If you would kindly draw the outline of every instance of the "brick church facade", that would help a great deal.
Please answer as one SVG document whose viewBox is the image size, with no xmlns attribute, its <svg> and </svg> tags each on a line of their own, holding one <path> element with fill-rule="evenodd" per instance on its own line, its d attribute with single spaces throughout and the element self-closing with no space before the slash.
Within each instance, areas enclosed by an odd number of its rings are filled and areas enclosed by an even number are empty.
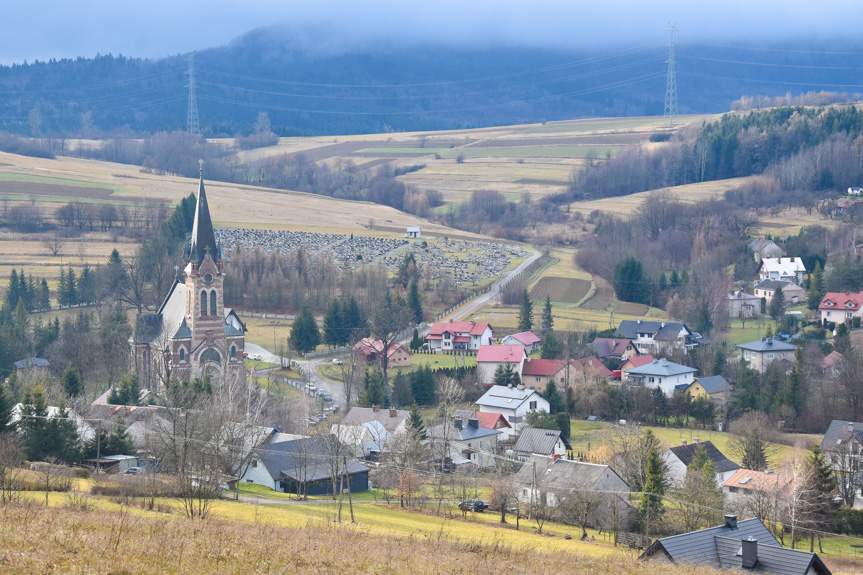
<svg viewBox="0 0 863 575">
<path fill-rule="evenodd" d="M 139 316 L 132 340 L 134 366 L 138 373 L 142 387 L 157 391 L 171 379 L 187 380 L 198 377 L 210 376 L 213 385 L 238 382 L 245 377 L 245 367 L 243 358 L 245 326 L 233 310 L 224 307 L 224 262 L 221 244 L 216 240 L 201 176 L 196 203 L 196 208 L 192 233 L 185 246 L 183 278 L 176 277 L 157 313 Z"/>
</svg>

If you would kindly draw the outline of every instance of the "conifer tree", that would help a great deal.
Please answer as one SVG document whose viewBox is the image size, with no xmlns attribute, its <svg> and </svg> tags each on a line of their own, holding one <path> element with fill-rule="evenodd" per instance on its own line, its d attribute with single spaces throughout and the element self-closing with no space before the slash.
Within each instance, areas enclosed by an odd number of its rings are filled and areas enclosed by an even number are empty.
<svg viewBox="0 0 863 575">
<path fill-rule="evenodd" d="M 547 294 L 546 300 L 544 305 L 541 322 L 541 331 L 543 336 L 553 330 L 554 322 L 552 311 L 552 307 L 550 299 L 550 294 Z"/>
<path fill-rule="evenodd" d="M 533 319 L 532 302 L 527 288 L 524 288 L 521 301 L 518 317 L 518 329 L 521 331 L 531 331 L 533 324 Z"/>
<path fill-rule="evenodd" d="M 810 278 L 809 287 L 809 291 L 807 295 L 807 307 L 811 310 L 817 310 L 826 293 L 824 283 L 823 271 L 819 262 L 817 262 Z"/>
<path fill-rule="evenodd" d="M 367 368 L 364 373 L 359 396 L 358 405 L 362 407 L 384 406 L 385 402 L 385 396 L 383 382 L 383 376 L 380 370 L 375 368 Z"/>
<path fill-rule="evenodd" d="M 407 406 L 415 403 L 415 399 L 412 392 L 410 377 L 398 369 L 396 375 L 393 381 L 393 390 L 391 400 L 392 405 L 399 407 Z"/>
<path fill-rule="evenodd" d="M 649 452 L 646 471 L 646 481 L 638 510 L 638 518 L 645 531 L 649 535 L 651 526 L 659 525 L 665 512 L 662 500 L 665 491 L 664 482 L 664 471 L 657 449 L 652 446 Z"/>
<path fill-rule="evenodd" d="M 416 433 L 417 436 L 422 439 L 426 439 L 427 437 L 425 426 L 416 403 L 411 406 L 411 409 L 407 418 L 406 425 L 408 429 Z"/>
<path fill-rule="evenodd" d="M 342 341 L 342 333 L 351 330 L 344 324 L 344 315 L 342 311 L 342 306 L 337 298 L 332 298 L 328 304 L 323 319 L 323 342 L 332 347 L 338 346 Z"/>
<path fill-rule="evenodd" d="M 61 382 L 64 390 L 67 396 L 73 398 L 80 396 L 82 392 L 80 379 L 77 372 L 71 368 L 67 368 L 62 375 Z"/>
<path fill-rule="evenodd" d="M 106 438 L 104 445 L 102 448 L 102 454 L 106 456 L 113 455 L 120 455 L 129 454 L 134 452 L 134 442 L 123 424 L 122 418 L 117 418 L 112 428 L 110 433 Z"/>
<path fill-rule="evenodd" d="M 50 311 L 50 292 L 49 287 L 45 278 L 43 278 L 40 285 L 39 290 L 38 302 L 37 309 L 40 311 Z"/>
<path fill-rule="evenodd" d="M 784 295 L 781 286 L 778 286 L 770 303 L 769 310 L 770 316 L 776 321 L 781 320 L 785 313 L 786 308 Z"/>
<path fill-rule="evenodd" d="M 416 279 L 411 282 L 408 297 L 408 305 L 413 315 L 413 318 L 416 324 L 422 323 L 423 319 L 423 311 L 421 299 Z"/>
<path fill-rule="evenodd" d="M 300 314 L 295 319 L 290 334 L 290 343 L 292 348 L 304 354 L 315 349 L 320 343 L 321 338 L 317 323 L 310 307 L 306 304 L 301 310 Z"/>
</svg>

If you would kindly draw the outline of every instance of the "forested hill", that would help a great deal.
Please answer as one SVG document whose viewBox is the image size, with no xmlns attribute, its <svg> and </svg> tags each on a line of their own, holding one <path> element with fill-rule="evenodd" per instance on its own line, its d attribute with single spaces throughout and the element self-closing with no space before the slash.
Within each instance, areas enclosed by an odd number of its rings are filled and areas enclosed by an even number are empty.
<svg viewBox="0 0 863 575">
<path fill-rule="evenodd" d="M 370 132 L 467 128 L 586 117 L 656 115 L 664 112 L 666 49 L 659 45 L 580 53 L 511 46 L 475 48 L 434 45 L 403 46 L 378 44 L 348 50 L 305 47 L 271 31 L 248 33 L 227 46 L 199 51 L 196 56 L 198 108 L 202 131 L 208 135 L 232 135 L 250 131 L 259 112 L 266 111 L 275 130 L 282 135 L 346 134 Z M 28 135 L 99 137 L 185 128 L 187 113 L 187 61 L 182 55 L 156 60 L 143 60 L 111 55 L 0 67 L 0 130 Z M 859 55 L 854 46 L 831 46 L 830 53 L 803 46 L 750 48 L 681 44 L 678 48 L 679 113 L 723 112 L 741 95 L 783 95 L 819 90 L 855 93 L 863 88 L 850 82 Z"/>
</svg>

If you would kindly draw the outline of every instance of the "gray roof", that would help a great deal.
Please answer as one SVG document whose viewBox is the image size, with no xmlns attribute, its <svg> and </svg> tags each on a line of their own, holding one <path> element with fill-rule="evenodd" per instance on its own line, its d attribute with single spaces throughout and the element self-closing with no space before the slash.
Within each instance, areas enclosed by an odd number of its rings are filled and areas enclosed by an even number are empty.
<svg viewBox="0 0 863 575">
<path fill-rule="evenodd" d="M 29 357 L 15 362 L 14 363 L 15 368 L 20 369 L 24 369 L 30 367 L 48 367 L 49 363 L 47 359 L 33 357 Z"/>
<path fill-rule="evenodd" d="M 796 346 L 773 338 L 762 338 L 762 339 L 738 345 L 735 347 L 745 350 L 760 352 L 783 351 L 792 351 L 796 350 Z"/>
<path fill-rule="evenodd" d="M 775 292 L 778 287 L 782 287 L 783 291 L 789 287 L 797 287 L 802 290 L 804 288 L 801 288 L 792 282 L 788 281 L 767 279 L 769 280 L 764 280 L 754 286 L 754 289 L 761 289 Z"/>
<path fill-rule="evenodd" d="M 215 260 L 221 258 L 221 247 L 216 241 L 203 182 L 203 178 L 200 178 L 199 189 L 196 200 L 196 210 L 194 218 L 192 233 L 184 254 L 184 259 L 201 263 L 207 253 Z"/>
<path fill-rule="evenodd" d="M 684 323 L 674 322 L 649 321 L 639 320 L 622 320 L 614 335 L 614 336 L 633 340 L 637 339 L 639 333 L 645 333 L 652 334 L 654 340 L 665 341 L 673 341 L 677 339 L 681 330 L 691 331 Z"/>
<path fill-rule="evenodd" d="M 724 377 L 720 375 L 697 378 L 697 382 L 704 388 L 706 392 L 710 394 L 729 391 L 733 388 L 731 386 Z"/>
<path fill-rule="evenodd" d="M 457 441 L 467 441 L 497 435 L 502 431 L 482 427 L 480 426 L 475 427 L 467 423 L 462 424 L 461 419 L 453 423 L 454 428 L 451 430 L 454 434 L 450 437 Z M 443 436 L 443 429 L 441 424 L 428 430 L 429 437 L 439 438 Z"/>
<path fill-rule="evenodd" d="M 692 462 L 696 451 L 699 447 L 703 449 L 708 457 L 713 463 L 717 473 L 721 473 L 742 468 L 741 466 L 730 460 L 723 454 L 709 441 L 676 446 L 668 449 L 686 466 L 689 466 Z"/>
<path fill-rule="evenodd" d="M 165 299 L 156 314 L 143 315 L 138 318 L 135 336 L 139 343 L 155 343 L 166 346 L 169 340 L 176 335 L 183 336 L 180 329 L 185 317 L 186 285 L 175 279 Z"/>
<path fill-rule="evenodd" d="M 726 538 L 738 541 L 752 537 L 760 542 L 759 548 L 770 545 L 777 546 L 781 545 L 759 519 L 755 518 L 737 522 L 736 528 L 731 528 L 726 524 L 701 530 L 664 538 L 657 540 L 642 554 L 642 558 L 649 557 L 658 551 L 662 550 L 675 562 L 682 562 L 700 565 L 717 567 L 721 566 L 719 553 L 716 543 L 716 538 Z"/>
<path fill-rule="evenodd" d="M 535 428 L 523 428 L 519 436 L 515 448 L 517 452 L 538 454 L 543 455 L 551 455 L 554 451 L 555 446 L 559 439 L 563 439 L 564 444 L 567 448 L 571 447 L 566 439 L 561 437 L 561 432 L 558 430 L 551 430 Z"/>
<path fill-rule="evenodd" d="M 655 360 L 652 362 L 626 371 L 628 375 L 645 375 L 670 376 L 694 373 L 698 371 L 698 369 L 671 362 L 664 358 Z"/>
<path fill-rule="evenodd" d="M 338 441 L 333 435 L 327 436 L 310 437 L 277 443 L 269 443 L 256 449 L 255 453 L 274 481 L 278 480 L 284 477 L 303 482 L 309 482 L 331 477 L 331 462 L 333 458 L 328 455 L 333 447 L 332 441 Z M 367 472 L 369 468 L 354 461 L 348 460 L 347 472 L 350 474 Z M 340 449 L 346 454 L 346 450 Z"/>
<path fill-rule="evenodd" d="M 846 420 L 833 420 L 825 433 L 821 443 L 821 451 L 836 451 L 840 450 L 844 443 L 848 441 L 852 436 L 859 437 L 863 432 L 863 423 L 857 422 L 850 422 Z"/>
<path fill-rule="evenodd" d="M 376 421 L 382 424 L 390 433 L 394 432 L 409 414 L 409 410 L 392 410 L 396 412 L 395 416 L 390 416 L 390 409 L 380 408 L 376 411 L 372 408 L 352 407 L 342 420 L 342 425 L 362 425 L 371 421 Z"/>
<path fill-rule="evenodd" d="M 536 479 L 538 488 L 548 490 L 568 491 L 577 488 L 593 487 L 607 474 L 618 475 L 610 466 L 574 461 L 560 458 L 555 461 L 552 457 L 534 454 L 527 459 L 515 477 L 516 481 L 524 485 L 532 484 L 534 476 L 534 468 L 536 472 Z M 626 483 L 621 477 L 621 482 Z"/>
<path fill-rule="evenodd" d="M 477 405 L 500 408 L 515 409 L 534 394 L 540 397 L 542 397 L 537 390 L 512 388 L 507 386 L 497 385 L 493 385 L 482 397 L 475 402 Z"/>
<path fill-rule="evenodd" d="M 754 572 L 773 573 L 780 575 L 797 575 L 830 574 L 829 570 L 815 553 L 785 548 L 768 542 L 763 543 L 759 540 L 757 544 L 757 556 L 758 560 Z M 723 569 L 742 569 L 741 540 L 734 537 L 714 536 L 715 544 L 719 558 L 719 567 Z M 813 572 L 809 571 L 810 567 L 814 567 Z"/>
</svg>

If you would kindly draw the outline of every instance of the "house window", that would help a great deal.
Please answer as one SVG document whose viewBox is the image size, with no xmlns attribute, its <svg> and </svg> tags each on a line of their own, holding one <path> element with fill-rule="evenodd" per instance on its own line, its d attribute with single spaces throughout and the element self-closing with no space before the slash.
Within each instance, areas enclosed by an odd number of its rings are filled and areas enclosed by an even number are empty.
<svg viewBox="0 0 863 575">
<path fill-rule="evenodd" d="M 202 289 L 200 296 L 201 300 L 200 307 L 201 316 L 207 316 L 207 292 Z"/>
<path fill-rule="evenodd" d="M 532 410 L 538 409 L 537 408 L 537 401 L 531 401 L 529 404 L 529 409 Z"/>
<path fill-rule="evenodd" d="M 536 382 L 539 382 L 540 381 L 540 377 L 538 376 L 536 376 Z"/>
<path fill-rule="evenodd" d="M 774 359 L 774 354 L 772 353 L 767 353 L 766 356 L 767 359 Z"/>
<path fill-rule="evenodd" d="M 179 358 L 182 363 L 185 359 L 185 350 L 184 348 L 180 348 L 179 357 Z"/>
<path fill-rule="evenodd" d="M 661 384 L 662 382 L 662 378 L 660 378 L 662 377 L 658 378 L 658 383 Z"/>
<path fill-rule="evenodd" d="M 256 459 L 252 459 L 251 462 L 251 467 L 253 468 L 257 468 L 257 465 L 258 463 Z"/>
<path fill-rule="evenodd" d="M 216 291 L 212 290 L 210 293 L 210 315 L 216 316 L 217 312 L 216 308 L 217 304 Z"/>
<path fill-rule="evenodd" d="M 236 347 L 232 345 L 230 355 L 231 353 L 231 359 L 234 360 L 236 359 Z"/>
<path fill-rule="evenodd" d="M 737 493 L 739 490 L 739 488 L 737 487 L 729 487 L 729 491 L 732 493 Z"/>
<path fill-rule="evenodd" d="M 653 383 L 655 382 L 655 378 L 652 376 L 648 377 L 648 383 Z"/>
</svg>

